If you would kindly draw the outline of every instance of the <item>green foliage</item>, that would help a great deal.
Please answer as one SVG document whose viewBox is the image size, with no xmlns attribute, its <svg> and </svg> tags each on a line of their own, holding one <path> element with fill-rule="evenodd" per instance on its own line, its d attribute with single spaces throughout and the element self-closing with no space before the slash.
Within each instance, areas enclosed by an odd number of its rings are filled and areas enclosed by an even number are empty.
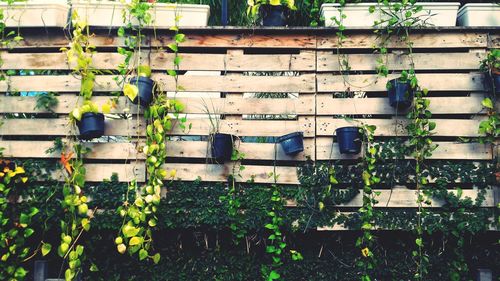
<svg viewBox="0 0 500 281">
<path fill-rule="evenodd" d="M 0 258 L 2 265 L 0 268 L 0 279 L 5 280 L 24 280 L 28 273 L 23 264 L 30 254 L 32 248 L 29 243 L 30 237 L 36 232 L 33 228 L 33 217 L 39 213 L 39 209 L 35 207 L 18 206 L 16 203 L 20 196 L 21 190 L 27 187 L 28 177 L 23 167 L 19 166 L 12 162 L 0 160 Z"/>
<path fill-rule="evenodd" d="M 247 3 L 248 4 L 247 13 L 248 16 L 255 21 L 258 15 L 259 10 L 263 4 L 264 5 L 278 6 L 282 5 L 286 7 L 291 10 L 296 10 L 295 1 L 293 0 L 248 0 Z"/>
<path fill-rule="evenodd" d="M 36 104 L 34 109 L 41 109 L 53 113 L 53 107 L 57 106 L 58 104 L 57 94 L 52 92 L 48 92 L 50 93 L 38 94 L 36 97 Z"/>
</svg>

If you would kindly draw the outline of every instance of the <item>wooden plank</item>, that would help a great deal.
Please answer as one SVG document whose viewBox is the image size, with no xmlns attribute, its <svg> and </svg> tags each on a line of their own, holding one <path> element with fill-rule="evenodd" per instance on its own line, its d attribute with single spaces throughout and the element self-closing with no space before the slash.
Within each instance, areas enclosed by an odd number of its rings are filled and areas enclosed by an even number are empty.
<svg viewBox="0 0 500 281">
<path fill-rule="evenodd" d="M 232 173 L 233 163 L 227 163 L 222 165 L 212 164 L 184 164 L 171 163 L 163 165 L 163 169 L 170 170 L 175 169 L 177 172 L 176 176 L 179 180 L 186 181 L 192 181 L 197 180 L 199 176 L 202 181 L 214 182 L 215 181 L 227 181 L 229 175 Z M 269 177 L 269 173 L 273 171 L 273 166 L 263 166 L 245 165 L 245 169 L 241 173 L 242 177 L 236 177 L 236 181 L 243 182 L 253 179 L 255 183 L 274 183 L 273 179 Z M 290 167 L 276 166 L 276 174 L 279 175 L 278 182 L 280 184 L 299 184 L 295 167 Z M 238 171 L 238 166 L 236 166 L 236 174 Z"/>
<path fill-rule="evenodd" d="M 298 131 L 303 131 L 305 137 L 314 137 L 314 118 L 310 117 L 306 117 L 299 121 L 265 120 L 221 120 L 221 133 L 230 133 L 239 136 L 279 136 Z M 67 118 L 55 118 L 51 119 L 6 119 L 3 126 L 0 129 L 0 135 L 23 136 L 66 136 L 70 130 L 69 124 Z M 140 119 L 138 128 L 136 120 L 114 120 L 106 119 L 105 130 L 105 136 L 132 136 L 136 135 L 145 136 L 145 121 Z M 208 135 L 210 131 L 209 119 L 194 119 L 187 122 L 193 127 L 187 132 L 176 126 L 170 134 L 175 135 Z"/>
<path fill-rule="evenodd" d="M 375 125 L 377 128 L 375 132 L 375 136 L 406 136 L 407 134 L 406 127 L 409 121 L 409 120 L 403 118 L 391 119 L 354 119 L 352 122 L 344 119 L 335 119 L 324 117 L 317 117 L 317 136 L 332 136 L 337 128 L 348 126 L 355 126 L 359 122 L 364 122 L 370 125 Z M 480 120 L 454 119 L 435 119 L 431 121 L 436 122 L 436 127 L 433 136 L 443 136 L 456 137 L 460 136 L 465 137 L 475 137 L 479 136 L 478 131 Z"/>
<path fill-rule="evenodd" d="M 84 164 L 86 171 L 86 178 L 85 176 L 87 182 L 101 182 L 105 179 L 110 179 L 113 174 L 117 174 L 119 182 L 127 182 L 131 181 L 135 179 L 139 182 L 145 182 L 145 162 L 139 161 L 135 163 L 125 164 Z M 64 181 L 64 176 L 62 170 L 53 171 L 52 178 L 60 181 Z"/>
<path fill-rule="evenodd" d="M 145 155 L 142 153 L 138 153 L 136 148 L 135 143 L 89 143 L 87 142 L 82 144 L 92 150 L 89 153 L 85 155 L 85 159 L 123 160 L 145 159 Z M 0 141 L 0 147 L 5 148 L 4 153 L 4 157 L 9 158 L 59 158 L 62 156 L 56 152 L 48 154 L 46 153 L 47 149 L 52 148 L 54 144 L 52 141 L 12 141 Z"/>
<path fill-rule="evenodd" d="M 411 34 L 410 39 L 413 43 L 413 48 L 434 48 L 438 49 L 447 48 L 483 48 L 487 47 L 487 32 L 466 32 L 462 31 L 452 32 L 444 32 L 425 30 L 425 31 Z M 358 33 L 346 33 L 347 37 L 342 43 L 342 48 L 355 49 L 371 49 L 375 46 L 379 45 L 379 40 L 376 34 L 369 32 Z M 331 34 L 323 35 L 319 35 L 317 49 L 335 49 L 339 47 L 338 40 L 335 34 Z M 387 43 L 387 48 L 402 48 L 406 49 L 407 45 L 401 37 L 397 36 L 393 36 Z"/>
<path fill-rule="evenodd" d="M 485 54 L 474 52 L 468 53 L 413 53 L 413 60 L 415 64 L 414 68 L 417 70 L 449 70 L 453 71 L 460 70 L 479 70 L 480 61 L 485 58 Z M 391 53 L 386 56 L 374 54 L 345 54 L 351 71 L 375 71 L 378 64 L 377 59 L 381 58 L 385 60 L 389 70 L 406 70 L 410 68 L 410 61 L 408 55 L 402 53 L 400 54 Z M 336 51 L 330 52 L 319 51 L 317 61 L 317 71 L 340 71 L 340 66 L 338 56 Z"/>
<path fill-rule="evenodd" d="M 356 115 L 363 114 L 392 115 L 396 114 L 401 115 L 408 111 L 398 110 L 390 106 L 387 98 L 332 98 L 332 94 L 317 94 L 317 115 L 335 115 L 352 114 Z M 434 114 L 478 114 L 482 115 L 486 114 L 481 103 L 484 96 L 481 92 L 467 97 L 429 97 L 430 103 L 429 110 Z"/>
<path fill-rule="evenodd" d="M 261 136 L 265 137 L 270 136 L 281 136 L 293 132 L 300 131 L 304 133 L 304 137 L 314 137 L 314 123 L 315 121 L 313 117 L 302 117 L 298 121 L 280 120 L 220 120 L 220 133 L 227 133 L 239 136 Z M 192 119 L 187 121 L 191 126 L 190 131 L 184 131 L 177 127 L 170 133 L 173 135 L 208 135 L 211 129 L 209 120 Z"/>
<path fill-rule="evenodd" d="M 236 34 L 220 34 L 203 35 L 199 34 L 186 34 L 186 41 L 180 44 L 181 47 L 218 48 L 267 48 L 288 49 L 292 48 L 299 49 L 311 49 L 316 47 L 316 38 L 314 35 L 296 34 L 271 34 L 267 35 L 255 34 L 244 34 L 240 33 Z M 151 47 L 161 47 L 165 46 L 171 42 L 171 35 L 161 35 L 151 39 Z"/>
<path fill-rule="evenodd" d="M 304 139 L 304 151 L 296 155 L 286 155 L 279 144 L 269 143 L 242 143 L 238 142 L 237 146 L 239 151 L 245 154 L 245 160 L 275 160 L 275 148 L 276 150 L 276 160 L 293 161 L 303 161 L 307 160 L 307 156 L 311 157 L 314 153 L 314 141 L 311 137 Z M 169 157 L 190 158 L 199 158 L 204 159 L 211 156 L 210 149 L 206 141 L 173 141 L 168 143 L 167 148 L 167 154 Z"/>
<path fill-rule="evenodd" d="M 53 118 L 49 119 L 4 119 L 4 125 L 0 127 L 0 135 L 23 136 L 65 136 L 69 134 L 71 128 L 67 118 Z M 105 136 L 133 136 L 138 134 L 141 136 L 145 136 L 145 121 L 140 117 L 139 122 L 133 119 L 127 120 L 122 119 L 120 120 L 105 119 Z"/>
<path fill-rule="evenodd" d="M 0 113 L 45 113 L 50 112 L 44 109 L 36 109 L 37 97 L 17 96 L 6 96 L 0 93 Z M 52 108 L 52 112 L 59 114 L 69 114 L 78 104 L 83 102 L 81 98 L 75 94 L 63 94 L 57 97 L 58 101 L 58 105 Z M 127 112 L 133 114 L 142 113 L 143 111 L 138 105 L 132 104 L 127 97 L 118 97 L 116 100 L 116 107 L 111 108 L 110 113 L 122 113 Z M 95 96 L 91 99 L 100 108 L 112 99 L 117 98 L 114 96 Z"/>
<path fill-rule="evenodd" d="M 397 186 L 391 190 L 383 189 L 377 189 L 373 192 L 380 192 L 380 195 L 375 198 L 379 201 L 374 207 L 395 208 L 418 208 L 416 191 L 405 187 Z M 363 205 L 362 190 L 350 201 L 345 203 L 334 205 L 332 206 L 337 208 L 348 207 L 354 207 L 359 208 Z M 487 208 L 491 208 L 495 207 L 493 191 L 492 189 L 487 189 L 485 195 L 485 199 L 481 206 Z M 469 198 L 474 201 L 477 197 L 480 191 L 477 189 L 463 189 L 461 199 Z M 424 208 L 438 208 L 443 206 L 447 202 L 433 198 L 428 198 L 431 204 L 430 205 L 424 204 Z M 292 201 L 287 202 L 287 206 L 292 207 L 297 206 L 297 202 Z M 447 190 L 456 195 L 458 190 Z M 345 189 L 339 189 L 346 191 Z"/>
<path fill-rule="evenodd" d="M 314 96 L 309 94 L 303 94 L 297 99 L 270 99 L 248 98 L 175 98 L 186 106 L 183 113 L 194 114 L 205 114 L 204 103 L 217 112 L 224 114 L 273 114 L 280 115 L 285 114 L 314 115 Z M 48 111 L 41 109 L 35 109 L 37 97 L 13 96 L 7 96 L 0 94 L 0 113 L 43 113 Z M 75 95 L 63 94 L 58 97 L 59 103 L 52 109 L 54 113 L 63 114 L 70 113 L 76 105 L 79 98 Z M 143 110 L 130 102 L 128 98 L 124 97 L 118 97 L 116 107 L 111 109 L 110 113 L 123 113 L 126 111 L 133 114 L 142 113 Z M 115 96 L 95 96 L 91 99 L 100 107 Z"/>
<path fill-rule="evenodd" d="M 50 30 L 46 29 L 40 29 L 39 32 L 27 32 L 22 34 L 23 40 L 12 45 L 10 49 L 35 49 L 40 48 L 47 49 L 51 48 L 58 51 L 61 47 L 68 47 L 69 40 L 61 29 L 54 29 Z M 125 38 L 116 36 L 115 31 L 110 31 L 110 33 L 105 31 L 97 33 L 90 37 L 90 43 L 98 48 L 108 48 L 125 47 Z M 148 40 L 144 40 L 141 48 L 147 48 L 149 45 Z"/>
<path fill-rule="evenodd" d="M 298 76 L 196 76 L 196 80 L 191 76 L 179 76 L 179 85 L 183 86 L 183 91 L 196 92 L 314 92 L 315 88 L 315 74 L 305 74 Z M 0 92 L 12 91 L 75 92 L 80 91 L 80 80 L 76 77 L 69 75 L 64 75 L 46 76 L 38 75 L 36 76 L 9 76 L 6 81 L 0 81 Z M 112 75 L 102 75 L 96 77 L 96 82 L 94 91 L 99 92 L 121 91 L 121 86 L 114 81 Z M 174 78 L 165 74 L 153 74 L 152 79 L 156 81 L 164 91 L 173 91 L 176 89 Z"/>
<path fill-rule="evenodd" d="M 388 80 L 398 78 L 398 74 L 392 74 L 387 77 L 380 77 L 376 75 L 351 75 L 342 78 L 342 75 L 317 74 L 318 84 L 318 92 L 325 92 L 346 91 L 347 87 L 352 91 L 386 91 L 386 84 Z M 449 74 L 432 73 L 434 74 L 416 74 L 421 88 L 426 88 L 430 91 L 487 91 L 485 78 L 483 74 L 479 73 L 463 74 L 465 73 Z M 347 78 L 347 85 L 345 85 L 344 78 Z"/>
<path fill-rule="evenodd" d="M 314 71 L 315 67 L 315 55 L 313 51 L 303 51 L 298 54 L 248 55 L 232 55 L 197 53 L 179 53 L 182 59 L 179 70 L 206 70 L 229 71 Z M 20 70 L 24 69 L 37 70 L 69 70 L 73 68 L 73 64 L 68 65 L 66 55 L 62 53 L 12 53 L 2 52 L 3 63 L 2 68 L 7 69 Z M 117 53 L 110 53 L 100 52 L 93 55 L 93 67 L 97 69 L 116 69 L 118 65 L 124 61 L 124 56 Z M 150 54 L 143 52 L 143 57 L 150 57 L 152 62 L 150 66 L 152 70 L 160 71 L 164 71 L 166 66 L 173 63 L 174 54 L 162 52 L 154 51 Z"/>
<path fill-rule="evenodd" d="M 493 159 L 492 146 L 487 144 L 471 143 L 438 142 L 434 142 L 439 146 L 433 151 L 432 156 L 428 157 L 428 159 L 437 159 L 460 160 L 489 160 Z M 338 148 L 338 143 L 334 142 L 333 138 L 329 137 L 316 137 L 317 149 L 317 154 L 318 160 L 343 159 L 357 159 L 362 157 L 361 153 L 357 155 L 340 154 Z"/>
</svg>

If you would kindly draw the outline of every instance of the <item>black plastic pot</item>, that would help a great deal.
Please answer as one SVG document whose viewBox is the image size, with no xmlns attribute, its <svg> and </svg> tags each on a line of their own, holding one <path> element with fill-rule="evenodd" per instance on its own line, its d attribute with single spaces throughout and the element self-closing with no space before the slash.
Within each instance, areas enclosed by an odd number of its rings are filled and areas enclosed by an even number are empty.
<svg viewBox="0 0 500 281">
<path fill-rule="evenodd" d="M 293 155 L 303 151 L 304 150 L 303 141 L 303 133 L 301 132 L 294 132 L 277 138 L 277 142 L 280 143 L 281 146 L 284 151 L 287 155 Z"/>
<path fill-rule="evenodd" d="M 402 82 L 398 79 L 393 79 L 388 82 L 389 83 L 388 88 L 388 92 L 389 102 L 392 107 L 400 109 L 407 109 L 412 105 L 414 96 L 414 92 L 411 87 L 410 82 Z"/>
<path fill-rule="evenodd" d="M 286 24 L 286 16 L 285 14 L 286 8 L 281 5 L 263 5 L 260 7 L 260 11 L 262 18 L 262 25 L 265 26 L 285 26 Z"/>
<path fill-rule="evenodd" d="M 341 154 L 356 154 L 360 153 L 361 149 L 362 141 L 360 132 L 358 127 L 342 127 L 336 129 L 337 141 L 339 146 L 339 150 Z"/>
<path fill-rule="evenodd" d="M 136 104 L 139 102 L 141 106 L 146 107 L 148 107 L 151 102 L 153 98 L 153 94 L 154 82 L 152 79 L 146 77 L 140 76 L 139 77 L 135 77 L 131 78 L 129 83 L 138 87 L 138 94 L 132 102 L 132 103 Z"/>
<path fill-rule="evenodd" d="M 79 129 L 80 135 L 80 139 L 89 140 L 95 138 L 101 137 L 104 133 L 104 115 L 100 113 L 84 113 L 81 118 L 82 119 L 76 123 Z"/>
<path fill-rule="evenodd" d="M 211 136 L 212 137 L 211 146 L 211 150 L 212 158 L 216 159 L 217 162 L 223 162 L 231 159 L 232 152 L 233 148 L 234 136 L 229 134 L 216 133 Z"/>
</svg>

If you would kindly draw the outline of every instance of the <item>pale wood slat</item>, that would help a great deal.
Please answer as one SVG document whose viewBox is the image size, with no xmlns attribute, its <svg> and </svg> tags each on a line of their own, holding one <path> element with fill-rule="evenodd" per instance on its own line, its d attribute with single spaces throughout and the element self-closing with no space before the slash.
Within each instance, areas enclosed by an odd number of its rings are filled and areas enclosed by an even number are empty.
<svg viewBox="0 0 500 281">
<path fill-rule="evenodd" d="M 415 64 L 414 68 L 417 70 L 474 70 L 478 71 L 481 60 L 485 58 L 485 53 L 470 52 L 468 53 L 413 53 L 413 60 Z M 349 63 L 350 71 L 375 71 L 378 65 L 377 59 L 381 58 L 385 60 L 387 67 L 391 70 L 406 70 L 410 68 L 410 60 L 408 54 L 396 54 L 392 53 L 387 55 L 367 54 L 346 54 L 345 56 Z M 317 71 L 321 72 L 328 71 L 340 71 L 339 57 L 335 50 L 329 52 L 319 51 L 317 59 Z"/>
<path fill-rule="evenodd" d="M 23 136 L 65 136 L 69 134 L 71 128 L 67 118 L 53 118 L 49 119 L 4 119 L 4 125 L 0 127 L 0 135 Z M 145 136 L 145 122 L 141 117 L 138 122 L 135 120 L 117 120 L 105 119 L 105 136 L 132 136 L 136 135 Z"/>
<path fill-rule="evenodd" d="M 410 34 L 410 39 L 413 43 L 413 48 L 434 48 L 438 49 L 447 48 L 483 48 L 487 47 L 487 32 L 469 32 L 465 31 L 449 32 L 443 32 L 428 30 L 422 31 L 424 32 Z M 362 48 L 371 49 L 375 46 L 378 46 L 380 41 L 375 34 L 368 32 L 360 33 L 347 34 L 347 38 L 342 43 L 341 48 L 354 48 L 358 49 Z M 335 49 L 340 46 L 338 39 L 334 33 L 331 34 L 318 36 L 317 49 Z M 390 40 L 386 43 L 388 48 L 407 48 L 407 46 L 403 39 L 398 36 L 392 36 Z"/>
<path fill-rule="evenodd" d="M 182 59 L 179 70 L 192 70 L 243 71 L 314 71 L 315 67 L 315 55 L 313 51 L 303 51 L 299 54 L 253 55 L 234 55 L 194 53 L 179 53 Z M 2 52 L 3 63 L 2 68 L 7 69 L 20 70 L 24 69 L 37 70 L 71 70 L 76 62 L 69 64 L 68 66 L 66 54 L 60 53 L 12 53 Z M 93 68 L 106 70 L 111 69 L 116 69 L 118 65 L 124 61 L 124 56 L 117 53 L 95 53 L 92 57 Z M 150 54 L 146 52 L 142 52 L 142 57 L 146 58 L 150 56 L 152 62 L 150 66 L 152 70 L 165 71 L 166 66 L 173 64 L 174 54 L 155 51 Z"/>
<path fill-rule="evenodd" d="M 303 131 L 305 137 L 314 137 L 314 118 L 305 117 L 297 121 L 259 120 L 221 120 L 221 127 L 220 132 L 233 134 L 239 136 L 279 136 L 298 131 Z M 53 118 L 51 119 L 6 119 L 3 126 L 0 129 L 0 135 L 23 136 L 31 135 L 36 136 L 66 136 L 70 130 L 67 118 Z M 105 132 L 105 136 L 132 136 L 136 135 L 145 136 L 145 121 L 141 118 L 139 122 L 139 128 L 136 120 L 114 120 L 106 119 Z M 208 135 L 210 131 L 209 119 L 194 119 L 187 122 L 193 127 L 186 132 L 177 126 L 169 133 L 173 135 Z"/>
<path fill-rule="evenodd" d="M 250 160 L 275 160 L 275 146 L 277 150 L 276 160 L 284 160 L 305 161 L 307 156 L 313 155 L 314 149 L 314 143 L 313 139 L 309 138 L 304 140 L 304 152 L 291 156 L 285 154 L 279 144 L 267 143 L 245 143 L 237 144 L 238 150 L 245 154 L 245 159 Z M 136 150 L 136 143 L 84 143 L 84 146 L 91 148 L 91 152 L 85 155 L 85 159 L 120 160 L 124 160 L 145 159 L 145 155 L 141 152 L 137 152 L 138 148 L 140 151 L 144 145 L 142 141 Z M 46 153 L 47 149 L 53 147 L 53 141 L 12 141 L 0 141 L 0 147 L 4 147 L 4 157 L 9 158 L 59 158 L 61 155 L 56 152 L 49 154 Z M 204 159 L 211 156 L 210 150 L 206 141 L 169 141 L 167 145 L 167 156 L 179 158 L 193 158 Z"/>
<path fill-rule="evenodd" d="M 492 146 L 487 144 L 471 143 L 438 142 L 434 142 L 439 146 L 433 151 L 432 155 L 427 159 L 466 160 L 489 160 L 493 159 Z M 340 154 L 338 148 L 338 143 L 333 143 L 333 138 L 323 137 L 316 138 L 317 148 L 317 160 L 344 159 L 357 159 L 363 156 L 361 153 L 357 155 Z"/>
<path fill-rule="evenodd" d="M 387 78 L 374 75 L 351 75 L 347 76 L 326 74 L 318 74 L 318 92 L 323 92 L 346 91 L 348 88 L 352 91 L 386 91 L 386 84 L 388 80 L 398 78 L 398 74 L 390 74 Z M 421 88 L 426 88 L 430 91 L 483 91 L 487 90 L 485 82 L 485 76 L 481 73 L 477 73 L 465 74 L 461 73 L 451 74 L 431 74 L 416 74 Z M 347 79 L 347 84 L 344 84 L 344 79 Z"/>
<path fill-rule="evenodd" d="M 183 75 L 179 76 L 179 84 L 184 88 L 183 91 L 198 92 L 314 92 L 315 88 L 315 75 L 311 74 L 306 74 L 299 76 L 197 76 L 195 80 L 193 77 Z M 44 76 L 36 75 L 38 76 L 9 76 L 6 81 L 0 82 L 0 91 L 41 91 L 64 92 L 75 92 L 80 90 L 80 80 L 76 77 L 70 75 Z M 102 75 L 96 77 L 96 82 L 94 91 L 99 92 L 121 91 L 121 86 L 114 81 L 112 75 Z M 174 91 L 176 88 L 174 78 L 165 74 L 153 74 L 152 79 L 156 81 L 160 85 L 162 90 L 169 91 Z"/>
<path fill-rule="evenodd" d="M 364 114 L 403 115 L 409 110 L 397 110 L 389 105 L 388 98 L 332 98 L 332 94 L 318 94 L 316 98 L 317 100 L 317 114 L 320 115 Z M 466 97 L 429 97 L 430 103 L 429 110 L 434 114 L 486 114 L 486 112 L 481 104 L 484 94 L 479 93 Z"/>
<path fill-rule="evenodd" d="M 138 163 L 122 164 L 84 164 L 86 171 L 86 178 L 85 176 L 87 182 L 101 182 L 105 179 L 110 179 L 115 172 L 118 177 L 119 182 L 127 182 L 131 181 L 135 179 L 139 182 L 145 182 L 145 163 L 141 161 L 136 162 Z M 60 181 L 64 181 L 64 176 L 62 170 L 53 171 L 52 178 Z"/>
<path fill-rule="evenodd" d="M 418 208 L 416 191 L 398 185 L 391 190 L 386 190 L 375 189 L 374 192 L 380 192 L 380 195 L 375 197 L 379 202 L 373 206 L 377 207 L 400 208 Z M 361 190 L 351 201 L 333 206 L 340 208 L 345 207 L 361 207 L 363 203 L 362 194 Z M 496 206 L 493 199 L 493 189 L 487 189 L 485 195 L 485 199 L 481 206 L 491 208 Z M 480 191 L 477 189 L 469 189 L 467 190 L 462 190 L 462 194 L 461 199 L 469 198 L 474 201 L 477 197 Z M 423 204 L 424 208 L 437 208 L 442 207 L 445 203 L 444 201 L 433 198 L 429 198 L 431 205 Z M 296 201 L 291 200 L 286 202 L 288 207 L 296 207 L 297 205 Z M 456 195 L 458 190 L 447 190 Z"/>
<path fill-rule="evenodd" d="M 183 113 L 194 114 L 205 114 L 204 104 L 208 105 L 210 109 L 215 108 L 214 112 L 218 112 L 222 114 L 273 114 L 280 115 L 285 114 L 314 115 L 314 96 L 307 94 L 301 94 L 298 99 L 270 99 L 248 98 L 202 98 L 198 97 L 188 98 L 175 98 L 186 106 Z M 37 97 L 11 96 L 0 95 L 0 113 L 40 113 L 49 112 L 44 109 L 35 109 Z M 81 98 L 75 95 L 63 94 L 58 97 L 59 103 L 52 109 L 54 113 L 63 114 L 71 112 Z M 138 113 L 142 114 L 142 110 L 138 106 L 131 103 L 127 97 L 118 97 L 116 107 L 111 109 L 110 113 L 123 113 L 125 109 L 129 113 Z M 113 96 L 95 96 L 91 99 L 100 107 L 115 96 Z"/>
<path fill-rule="evenodd" d="M 202 181 L 207 181 L 211 182 L 218 181 L 226 181 L 232 172 L 233 163 L 220 164 L 181 164 L 173 163 L 163 165 L 163 169 L 170 170 L 175 169 L 177 172 L 176 176 L 179 180 L 186 181 L 193 181 L 200 177 Z M 255 183 L 273 183 L 274 179 L 269 177 L 269 173 L 273 171 L 273 166 L 263 166 L 245 165 L 245 169 L 239 173 L 243 176 L 241 178 L 237 176 L 236 181 L 241 182 L 245 182 L 253 178 Z M 280 184 L 299 184 L 295 167 L 290 167 L 276 166 L 276 173 L 279 177 L 277 182 Z M 236 167 L 235 173 L 238 173 L 238 167 Z"/>
<path fill-rule="evenodd" d="M 378 128 L 375 131 L 375 136 L 406 136 L 407 134 L 406 127 L 409 121 L 409 120 L 403 118 L 391 119 L 355 119 L 354 121 L 350 121 L 343 119 L 335 119 L 324 117 L 317 117 L 317 136 L 332 136 L 337 128 L 348 126 L 356 126 L 356 121 L 360 121 L 370 125 L 374 125 Z M 475 137 L 479 136 L 478 130 L 479 124 L 481 120 L 451 119 L 435 119 L 433 120 L 436 124 L 436 128 L 433 132 L 433 136 L 441 136 L 456 137 L 460 136 L 465 137 Z"/>
<path fill-rule="evenodd" d="M 89 148 L 92 150 L 85 155 L 85 159 L 122 160 L 126 160 L 145 159 L 145 155 L 143 153 L 139 153 L 138 154 L 135 143 L 83 143 L 84 146 Z M 5 148 L 4 153 L 4 157 L 9 158 L 59 158 L 62 156 L 57 152 L 53 152 L 49 154 L 46 153 L 47 149 L 52 148 L 54 144 L 52 141 L 12 141 L 0 141 L 0 147 Z"/>
</svg>

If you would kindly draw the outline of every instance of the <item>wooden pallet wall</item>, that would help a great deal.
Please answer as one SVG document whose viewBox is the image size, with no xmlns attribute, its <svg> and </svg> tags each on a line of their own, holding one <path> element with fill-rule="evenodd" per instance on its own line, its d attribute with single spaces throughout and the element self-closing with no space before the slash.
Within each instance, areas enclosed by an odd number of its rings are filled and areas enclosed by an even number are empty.
<svg viewBox="0 0 500 281">
<path fill-rule="evenodd" d="M 222 116 L 221 132 L 234 134 L 242 138 L 239 148 L 246 156 L 241 181 L 252 179 L 259 183 L 272 183 L 268 175 L 276 162 L 280 184 L 298 184 L 296 167 L 308 159 L 351 161 L 359 156 L 339 155 L 334 134 L 335 129 L 350 124 L 342 117 L 347 116 L 377 126 L 376 137 L 381 140 L 405 136 L 405 112 L 397 112 L 389 106 L 384 94 L 386 81 L 398 74 L 392 74 L 387 78 L 378 77 L 375 73 L 377 55 L 372 48 L 379 40 L 370 30 L 349 31 L 347 40 L 340 46 L 333 31 L 303 30 L 194 30 L 186 30 L 187 40 L 182 44 L 179 83 L 184 89 L 177 97 L 186 105 L 185 112 L 192 127 L 188 132 L 177 129 L 171 132 L 173 139 L 168 148 L 169 158 L 166 168 L 177 170 L 177 176 L 182 180 L 225 181 L 234 163 L 222 165 L 207 163 L 207 137 L 211 129 L 203 105 L 208 105 Z M 430 29 L 413 34 L 415 67 L 421 87 L 429 89 L 430 107 L 437 125 L 433 138 L 440 145 L 431 158 L 437 160 L 469 160 L 478 162 L 492 160 L 494 156 L 491 145 L 457 142 L 458 137 L 478 137 L 478 123 L 487 116 L 480 103 L 488 89 L 484 76 L 479 71 L 479 63 L 485 56 L 488 48 L 498 46 L 499 30 Z M 42 74 L 7 77 L 7 81 L 0 81 L 0 114 L 5 117 L 0 128 L 0 147 L 5 147 L 5 156 L 13 158 L 59 158 L 56 154 L 45 154 L 56 137 L 65 137 L 68 132 L 68 114 L 75 106 L 81 82 L 70 74 L 70 67 L 59 49 L 69 44 L 62 31 L 54 30 L 27 30 L 22 34 L 25 39 L 11 49 L 0 51 L 4 70 L 55 70 L 57 75 Z M 106 139 L 85 143 L 93 149 L 87 157 L 88 181 L 100 181 L 116 172 L 120 181 L 145 180 L 145 156 L 137 151 L 135 143 L 145 140 L 145 122 L 141 110 L 121 96 L 117 107 L 112 111 L 114 118 L 106 118 Z M 153 67 L 153 77 L 165 91 L 175 91 L 175 81 L 164 72 L 172 66 L 173 54 L 166 51 L 165 46 L 171 42 L 171 35 L 159 30 L 156 36 L 149 34 L 142 47 L 141 60 Z M 113 70 L 124 58 L 115 52 L 118 46 L 123 46 L 123 38 L 108 35 L 108 30 L 96 30 L 92 40 L 98 49 L 92 60 L 96 69 Z M 271 142 L 261 143 L 256 140 L 284 135 L 296 131 L 304 132 L 305 151 L 294 157 L 286 156 L 280 148 Z M 409 67 L 404 42 L 395 39 L 389 42 L 388 69 L 398 72 Z M 102 74 L 97 77 L 93 101 L 102 104 L 122 88 L 113 81 L 114 75 Z M 58 92 L 60 101 L 51 113 L 35 108 L 36 98 L 32 96 L 12 96 L 13 92 Z M 383 190 L 381 204 L 394 207 L 414 207 L 413 190 L 395 190 L 395 195 Z M 348 75 L 340 75 L 338 52 L 347 55 L 351 69 Z M 493 190 L 488 190 L 485 206 L 495 206 Z M 361 206 L 359 197 L 345 207 Z M 474 198 L 478 192 L 471 188 L 464 193 Z M 129 120 L 122 117 L 124 110 L 134 114 Z M 355 97 L 338 98 L 345 92 L 352 92 Z M 256 94 L 265 94 L 272 98 L 255 98 Z M 30 118 L 14 118 L 21 114 Z"/>
</svg>

